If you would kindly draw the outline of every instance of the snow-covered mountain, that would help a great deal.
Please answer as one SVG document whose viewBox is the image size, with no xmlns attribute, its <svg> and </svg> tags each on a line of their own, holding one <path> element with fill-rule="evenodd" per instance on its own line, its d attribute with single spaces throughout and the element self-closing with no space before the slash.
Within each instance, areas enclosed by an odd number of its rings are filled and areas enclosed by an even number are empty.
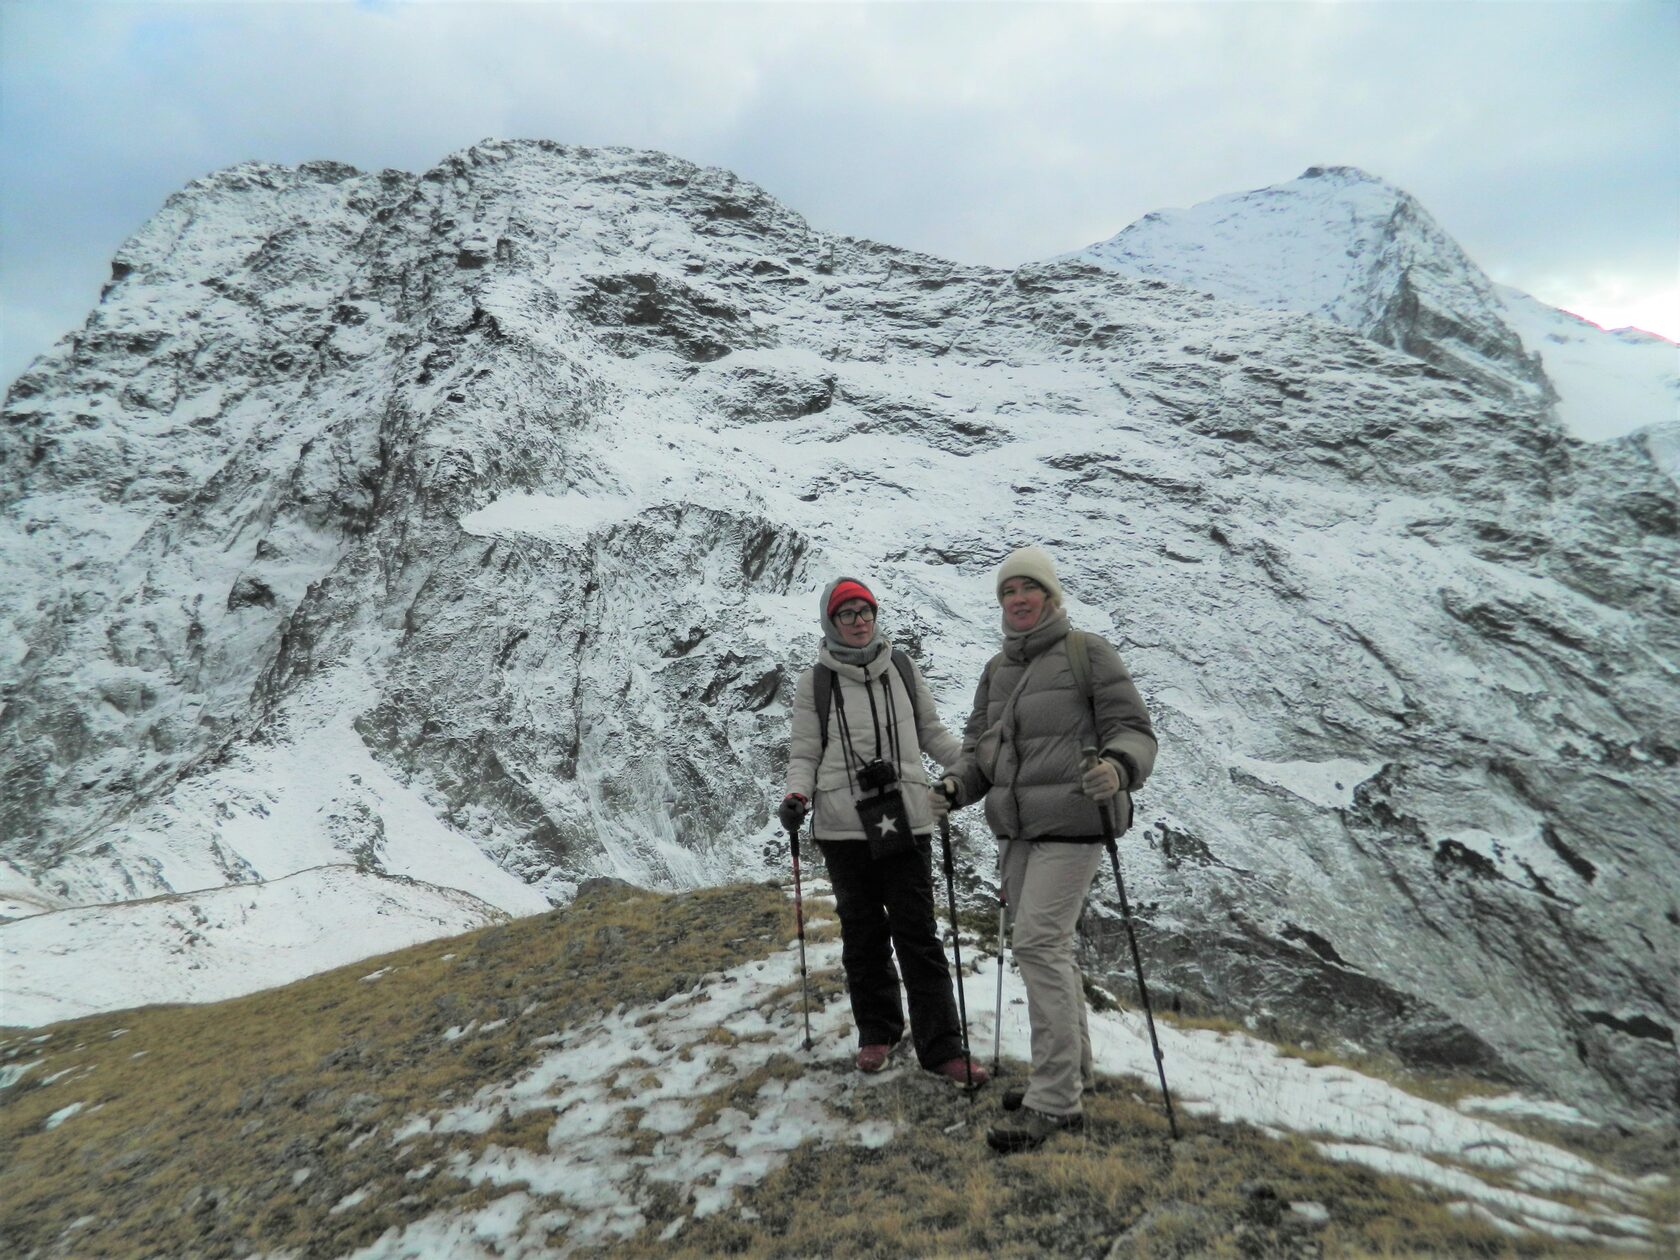
<svg viewBox="0 0 1680 1260">
<path fill-rule="evenodd" d="M 1600 441 L 1680 418 L 1680 346 L 1639 330 L 1606 331 L 1507 286 L 1494 286 L 1411 195 L 1355 167 L 1314 167 L 1289 183 L 1213 199 L 1189 209 L 1153 212 L 1106 241 L 1068 256 L 1128 274 L 1166 279 L 1254 307 L 1300 312 L 1328 319 L 1490 389 L 1529 399 L 1554 399 L 1557 417 L 1577 438 Z"/>
<path fill-rule="evenodd" d="M 236 916 L 161 917 L 143 898 L 214 899 L 336 863 L 360 877 L 319 881 L 318 919 L 354 937 L 378 886 L 417 940 L 466 908 L 524 914 L 599 874 L 683 886 L 766 872 L 783 861 L 774 826 L 792 683 L 815 649 L 815 592 L 836 572 L 864 573 L 885 600 L 885 628 L 919 657 L 954 727 L 998 635 L 988 572 L 1013 545 L 1040 541 L 1059 557 L 1076 622 L 1112 636 L 1139 678 L 1164 744 L 1125 851 L 1152 981 L 1181 1008 L 1235 1011 L 1274 1033 L 1348 1039 L 1421 1064 L 1467 1068 L 1560 1093 L 1594 1113 L 1646 1117 L 1674 1106 L 1680 749 L 1680 502 L 1649 441 L 1583 445 L 1558 426 L 1550 386 L 1456 246 L 1408 228 L 1355 330 L 1069 259 L 999 272 L 818 232 L 752 185 L 657 154 L 489 141 L 420 174 L 245 165 L 192 184 L 124 247 L 89 322 L 11 386 L 0 436 L 4 641 L 0 847 L 13 914 L 69 915 L 100 903 L 103 931 L 54 932 L 36 917 L 0 926 L 8 978 L 0 1023 L 34 1022 L 88 1009 L 92 977 L 119 948 L 185 974 Z M 975 817 L 960 821 L 971 871 L 991 866 L 990 839 Z M 1339 259 L 1369 234 L 1357 215 L 1322 243 Z M 1100 906 L 1092 930 L 1124 983 L 1119 938 Z"/>
</svg>

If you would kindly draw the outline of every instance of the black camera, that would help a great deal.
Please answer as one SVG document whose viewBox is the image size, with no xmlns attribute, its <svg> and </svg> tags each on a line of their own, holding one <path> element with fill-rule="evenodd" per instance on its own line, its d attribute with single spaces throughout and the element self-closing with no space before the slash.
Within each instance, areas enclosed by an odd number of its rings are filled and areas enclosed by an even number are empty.
<svg viewBox="0 0 1680 1260">
<path fill-rule="evenodd" d="M 876 793 L 883 792 L 892 787 L 899 780 L 896 770 L 878 758 L 860 767 L 858 773 L 858 781 L 861 788 L 867 792 Z"/>
</svg>

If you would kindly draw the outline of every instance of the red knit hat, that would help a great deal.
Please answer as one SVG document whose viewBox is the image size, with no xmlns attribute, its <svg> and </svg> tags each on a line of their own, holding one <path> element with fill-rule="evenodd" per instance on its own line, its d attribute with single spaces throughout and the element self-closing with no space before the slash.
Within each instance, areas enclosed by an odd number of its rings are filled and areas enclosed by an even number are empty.
<svg viewBox="0 0 1680 1260">
<path fill-rule="evenodd" d="M 848 601 L 860 599 L 868 603 L 871 609 L 878 611 L 877 601 L 867 587 L 854 579 L 844 578 L 836 585 L 829 598 L 826 613 L 827 618 L 832 619 L 837 608 Z"/>
</svg>

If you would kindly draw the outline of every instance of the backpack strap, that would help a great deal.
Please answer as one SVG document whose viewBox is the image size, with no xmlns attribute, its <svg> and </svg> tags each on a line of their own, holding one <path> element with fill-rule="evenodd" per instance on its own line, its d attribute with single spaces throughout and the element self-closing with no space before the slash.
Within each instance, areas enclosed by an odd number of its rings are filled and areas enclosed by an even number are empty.
<svg viewBox="0 0 1680 1260">
<path fill-rule="evenodd" d="M 1088 637 L 1085 632 L 1073 628 L 1066 636 L 1066 653 L 1071 672 L 1081 696 L 1089 702 L 1093 699 L 1093 692 Z"/>
<path fill-rule="evenodd" d="M 833 670 L 819 662 L 814 667 L 813 679 L 815 708 L 819 725 L 820 739 L 819 766 L 829 741 L 828 727 L 833 698 L 833 689 L 835 678 Z"/>
<path fill-rule="evenodd" d="M 915 685 L 915 675 L 913 663 L 905 651 L 895 647 L 892 653 L 892 661 L 902 680 L 911 705 L 914 724 L 919 732 L 920 714 L 917 705 L 917 689 Z"/>
<path fill-rule="evenodd" d="M 1094 736 L 1100 749 L 1102 738 L 1096 710 L 1090 660 L 1089 637 L 1083 630 L 1071 629 L 1066 637 L 1066 653 L 1069 666 L 1077 689 L 1090 709 Z"/>
</svg>

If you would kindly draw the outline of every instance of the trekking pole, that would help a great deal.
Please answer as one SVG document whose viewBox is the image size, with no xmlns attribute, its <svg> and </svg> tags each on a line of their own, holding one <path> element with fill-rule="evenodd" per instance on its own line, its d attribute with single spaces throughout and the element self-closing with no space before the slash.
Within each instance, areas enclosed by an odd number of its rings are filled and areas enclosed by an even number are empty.
<svg viewBox="0 0 1680 1260">
<path fill-rule="evenodd" d="M 960 938 L 954 892 L 954 867 L 948 815 L 942 815 L 940 821 L 944 866 L 947 882 L 949 911 L 956 964 L 957 989 L 960 1014 L 965 1075 L 967 1079 L 965 1090 L 972 1104 L 976 1087 L 973 1080 L 973 1066 L 970 1049 L 960 950 Z"/>
<path fill-rule="evenodd" d="M 1109 804 L 1106 800 L 1099 803 L 1104 841 L 1110 857 L 1121 905 L 1123 920 L 1129 940 L 1141 998 L 1157 1068 L 1166 1113 L 1172 1138 L 1177 1141 L 1179 1134 L 1164 1071 L 1164 1055 L 1158 1040 L 1127 897 L 1121 876 L 1114 830 L 1114 824 Z M 1086 768 L 1094 764 L 1098 756 L 1096 748 L 1085 748 L 1082 753 Z"/>
<path fill-rule="evenodd" d="M 993 1074 L 999 1074 L 1001 1067 L 1001 1009 L 1002 1003 L 1007 896 L 1003 877 L 1003 845 L 1008 842 L 1000 840 L 998 850 L 998 929 L 997 972 L 994 1026 L 994 1051 Z"/>
<path fill-rule="evenodd" d="M 805 932 L 803 914 L 799 848 L 799 826 L 789 829 L 795 887 L 795 899 L 800 957 L 801 991 L 804 1031 L 803 1050 L 810 1051 L 813 1046 L 809 1015 L 808 974 L 806 956 Z"/>
</svg>

